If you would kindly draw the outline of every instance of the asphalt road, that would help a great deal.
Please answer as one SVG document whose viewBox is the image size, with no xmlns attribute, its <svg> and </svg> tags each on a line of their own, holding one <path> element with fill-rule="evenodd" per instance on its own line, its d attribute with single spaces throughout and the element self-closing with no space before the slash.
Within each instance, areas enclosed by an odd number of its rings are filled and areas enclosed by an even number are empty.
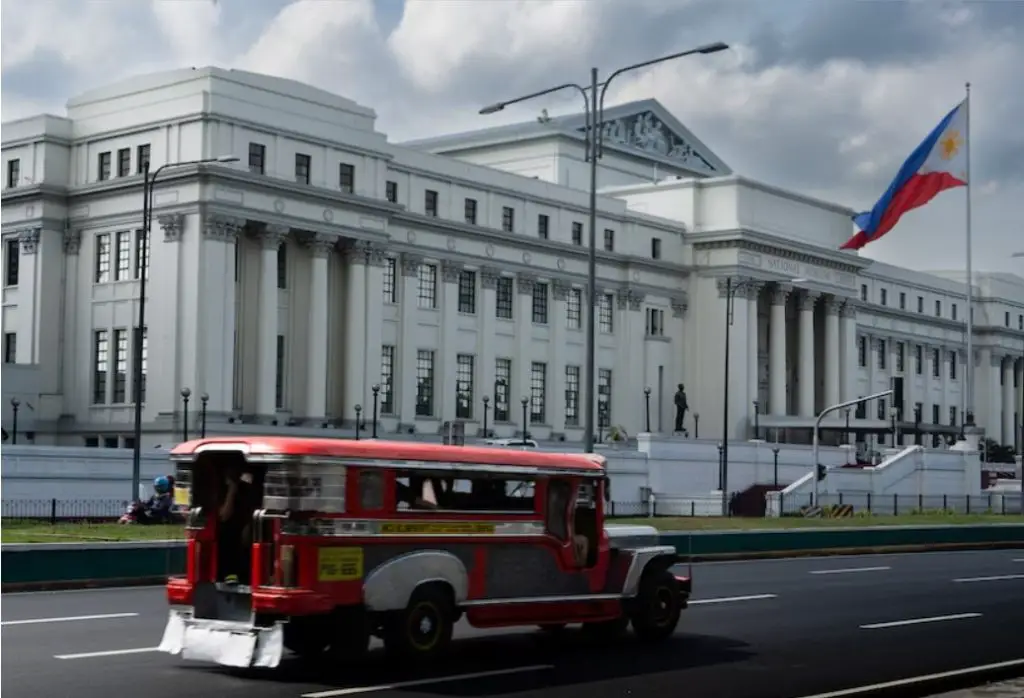
<svg viewBox="0 0 1024 698">
<path fill-rule="evenodd" d="M 987 551 L 701 564 L 694 567 L 695 600 L 674 639 L 651 649 L 627 640 L 614 645 L 593 644 L 577 632 L 556 640 L 533 630 L 484 632 L 460 626 L 452 655 L 430 669 L 416 672 L 387 664 L 379 651 L 356 669 L 318 667 L 288 659 L 274 672 L 237 671 L 189 663 L 156 651 L 167 613 L 162 588 L 4 594 L 2 598 L 2 646 L 0 650 L 0 688 L 10 698 L 107 698 L 125 693 L 154 698 L 209 696 L 257 698 L 327 698 L 364 694 L 374 698 L 469 697 L 534 698 L 793 698 L 856 695 L 847 689 L 1020 659 L 1017 669 L 1024 675 L 1024 551 Z"/>
</svg>

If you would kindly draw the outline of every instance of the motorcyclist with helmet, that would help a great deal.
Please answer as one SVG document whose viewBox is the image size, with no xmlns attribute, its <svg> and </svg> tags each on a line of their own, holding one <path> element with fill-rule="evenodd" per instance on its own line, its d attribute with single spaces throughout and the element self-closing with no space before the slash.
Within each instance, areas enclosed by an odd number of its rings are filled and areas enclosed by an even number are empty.
<svg viewBox="0 0 1024 698">
<path fill-rule="evenodd" d="M 170 523 L 172 518 L 173 498 L 173 486 L 170 478 L 166 476 L 160 476 L 153 481 L 154 493 L 148 500 L 143 503 L 142 511 L 143 515 L 139 523 Z"/>
</svg>

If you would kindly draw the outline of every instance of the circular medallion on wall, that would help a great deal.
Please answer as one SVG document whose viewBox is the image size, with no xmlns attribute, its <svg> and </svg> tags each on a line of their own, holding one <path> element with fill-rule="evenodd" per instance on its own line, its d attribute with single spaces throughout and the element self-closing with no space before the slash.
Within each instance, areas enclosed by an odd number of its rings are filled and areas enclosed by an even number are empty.
<svg viewBox="0 0 1024 698">
<path fill-rule="evenodd" d="M 410 243 L 414 243 L 416 240 L 416 235 L 414 231 L 410 230 L 407 234 L 407 241 Z"/>
<path fill-rule="evenodd" d="M 560 271 L 565 269 L 566 263 L 564 259 L 560 258 L 559 258 L 556 263 L 557 267 Z"/>
<path fill-rule="evenodd" d="M 281 213 L 285 211 L 286 205 L 283 199 L 278 198 L 274 202 L 274 208 L 276 212 Z"/>
<path fill-rule="evenodd" d="M 485 247 L 485 252 L 488 257 L 494 257 L 495 251 L 495 247 L 491 244 L 487 244 L 486 249 Z"/>
<path fill-rule="evenodd" d="M 632 277 L 633 281 L 638 282 L 640 281 L 641 275 L 639 271 L 634 271 L 632 275 Z"/>
<path fill-rule="evenodd" d="M 531 263 L 532 257 L 529 252 L 524 252 L 522 255 L 522 259 L 524 263 L 529 264 Z"/>
<path fill-rule="evenodd" d="M 326 208 L 323 212 L 323 219 L 328 222 L 332 222 L 334 218 L 334 214 L 332 209 Z"/>
<path fill-rule="evenodd" d="M 456 248 L 456 241 L 454 237 L 448 237 L 446 243 L 447 249 L 450 251 L 454 251 Z"/>
</svg>

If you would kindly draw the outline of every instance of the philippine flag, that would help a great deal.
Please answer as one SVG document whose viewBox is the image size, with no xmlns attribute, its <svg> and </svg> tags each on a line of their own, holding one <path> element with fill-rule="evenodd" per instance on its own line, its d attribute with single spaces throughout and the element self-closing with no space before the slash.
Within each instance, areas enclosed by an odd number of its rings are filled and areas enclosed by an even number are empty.
<svg viewBox="0 0 1024 698">
<path fill-rule="evenodd" d="M 940 193 L 948 189 L 967 185 L 967 101 L 965 100 L 946 115 L 938 125 L 913 152 L 899 170 L 894 180 L 872 210 L 858 214 L 853 219 L 859 230 L 840 249 L 858 250 L 883 236 L 893 228 L 904 213 L 924 205 Z"/>
</svg>

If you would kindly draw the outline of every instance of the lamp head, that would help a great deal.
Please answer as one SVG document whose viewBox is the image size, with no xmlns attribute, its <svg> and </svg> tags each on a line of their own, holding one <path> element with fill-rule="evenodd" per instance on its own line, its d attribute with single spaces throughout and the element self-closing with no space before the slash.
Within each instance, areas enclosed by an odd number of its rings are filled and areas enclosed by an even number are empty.
<svg viewBox="0 0 1024 698">
<path fill-rule="evenodd" d="M 496 103 L 491 105 L 486 106 L 479 110 L 479 115 L 488 115 L 496 113 L 502 111 L 505 107 L 505 103 Z"/>
<path fill-rule="evenodd" d="M 191 395 L 192 394 L 190 388 L 186 387 L 185 387 L 181 389 L 180 393 L 182 397 L 183 398 L 187 400 Z"/>
</svg>

